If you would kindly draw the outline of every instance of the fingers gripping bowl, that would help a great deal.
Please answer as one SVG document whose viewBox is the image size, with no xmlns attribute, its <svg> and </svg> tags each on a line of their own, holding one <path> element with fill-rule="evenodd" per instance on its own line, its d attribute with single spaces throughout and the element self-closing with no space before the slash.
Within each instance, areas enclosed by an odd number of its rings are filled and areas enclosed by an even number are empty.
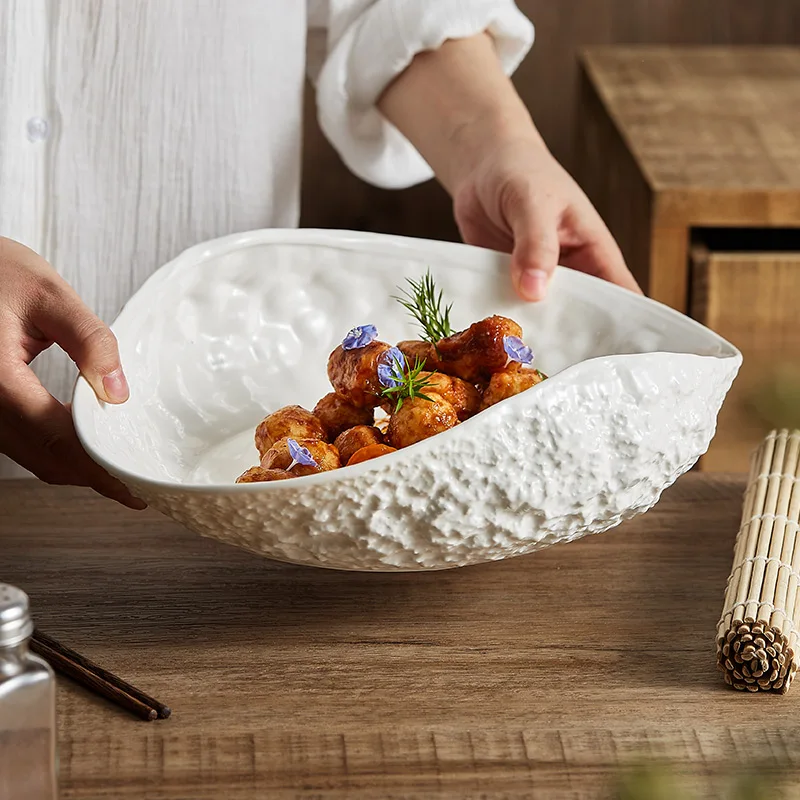
<svg viewBox="0 0 800 800">
<path fill-rule="evenodd" d="M 113 326 L 132 390 L 131 400 L 119 407 L 102 404 L 82 377 L 75 387 L 73 410 L 77 431 L 89 454 L 155 508 L 197 532 L 273 559 L 345 570 L 404 571 L 441 569 L 506 558 L 608 529 L 655 504 L 664 490 L 705 452 L 714 433 L 717 413 L 742 361 L 737 350 L 710 330 L 656 303 L 572 270 L 558 269 L 546 302 L 526 306 L 512 295 L 505 256 L 462 245 L 347 232 L 267 230 L 227 237 L 192 248 L 158 271 L 128 303 Z M 329 355 L 352 326 L 374 321 L 387 343 L 416 337 L 413 323 L 393 299 L 405 278 L 419 279 L 429 267 L 452 307 L 454 329 L 497 313 L 518 321 L 542 371 L 550 378 L 432 437 L 386 455 L 331 471 L 267 483 L 233 483 L 259 459 L 252 433 L 266 413 L 296 403 L 308 409 L 330 391 L 325 368 Z"/>
</svg>

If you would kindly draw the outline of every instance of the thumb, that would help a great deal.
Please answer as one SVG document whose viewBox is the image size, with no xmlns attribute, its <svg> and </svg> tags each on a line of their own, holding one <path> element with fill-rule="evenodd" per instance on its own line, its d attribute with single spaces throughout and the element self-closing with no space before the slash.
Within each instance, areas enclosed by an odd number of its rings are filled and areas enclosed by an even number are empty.
<svg viewBox="0 0 800 800">
<path fill-rule="evenodd" d="M 32 321 L 43 334 L 61 346 L 73 360 L 92 387 L 99 399 L 111 403 L 124 403 L 129 397 L 128 384 L 121 366 L 117 340 L 108 327 L 86 307 L 74 291 L 65 283 L 60 283 L 46 295 L 34 314 Z"/>
<path fill-rule="evenodd" d="M 558 263 L 560 252 L 557 220 L 537 214 L 533 209 L 527 208 L 508 219 L 514 238 L 514 244 L 511 265 L 512 280 L 518 293 L 524 300 L 539 301 L 545 297 L 550 279 Z"/>
</svg>

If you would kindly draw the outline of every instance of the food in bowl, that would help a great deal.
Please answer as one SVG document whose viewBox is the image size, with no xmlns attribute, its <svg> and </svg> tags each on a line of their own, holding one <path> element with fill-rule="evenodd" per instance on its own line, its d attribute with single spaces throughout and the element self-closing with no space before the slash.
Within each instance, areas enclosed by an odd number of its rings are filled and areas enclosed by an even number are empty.
<svg viewBox="0 0 800 800">
<path fill-rule="evenodd" d="M 529 389 L 547 378 L 532 366 L 534 354 L 522 339 L 522 327 L 513 320 L 496 314 L 473 324 L 463 331 L 453 332 L 450 323 L 451 303 L 445 307 L 429 270 L 421 280 L 407 279 L 411 289 L 400 300 L 422 329 L 421 340 L 405 340 L 394 346 L 379 340 L 377 326 L 370 324 L 353 327 L 328 357 L 327 374 L 334 391 L 323 396 L 312 413 L 298 405 L 285 406 L 265 417 L 255 430 L 255 443 L 261 463 L 244 471 L 236 483 L 268 482 L 329 471 L 393 453 L 452 428 L 489 407 Z M 387 415 L 376 420 L 376 408 Z"/>
<path fill-rule="evenodd" d="M 653 506 L 663 491 L 696 462 L 713 436 L 717 413 L 742 360 L 737 350 L 713 332 L 672 309 L 587 275 L 558 267 L 544 302 L 526 305 L 512 293 L 507 255 L 460 244 L 345 231 L 261 230 L 201 243 L 158 270 L 129 301 L 113 325 L 132 392 L 128 403 L 112 406 L 100 402 L 85 379 L 78 379 L 72 406 L 76 429 L 88 453 L 150 505 L 197 533 L 269 558 L 324 568 L 370 571 L 438 570 L 509 558 L 604 531 Z M 408 277 L 419 281 L 429 267 L 464 324 L 496 314 L 520 323 L 547 380 L 492 405 L 444 432 L 384 456 L 389 444 L 370 444 L 348 460 L 348 466 L 291 479 L 234 483 L 236 477 L 261 460 L 252 433 L 266 412 L 297 403 L 326 427 L 328 445 L 357 424 L 389 430 L 385 411 L 350 407 L 331 392 L 324 365 L 353 323 L 375 321 L 385 342 L 395 343 L 413 363 L 410 347 L 433 353 L 392 297 Z M 511 390 L 502 379 L 482 392 L 482 405 Z M 307 431 L 293 438 L 302 446 Z"/>
</svg>

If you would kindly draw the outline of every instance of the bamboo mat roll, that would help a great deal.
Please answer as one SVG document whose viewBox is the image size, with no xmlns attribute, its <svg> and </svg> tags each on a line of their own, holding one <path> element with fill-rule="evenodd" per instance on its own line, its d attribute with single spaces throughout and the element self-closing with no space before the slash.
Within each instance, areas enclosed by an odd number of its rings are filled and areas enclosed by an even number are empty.
<svg viewBox="0 0 800 800">
<path fill-rule="evenodd" d="M 717 627 L 717 660 L 726 682 L 738 690 L 787 692 L 798 667 L 798 633 L 800 629 L 800 440 L 800 430 L 771 432 L 753 455 L 740 528 L 736 540 L 732 570 L 728 580 L 722 615 Z"/>
</svg>

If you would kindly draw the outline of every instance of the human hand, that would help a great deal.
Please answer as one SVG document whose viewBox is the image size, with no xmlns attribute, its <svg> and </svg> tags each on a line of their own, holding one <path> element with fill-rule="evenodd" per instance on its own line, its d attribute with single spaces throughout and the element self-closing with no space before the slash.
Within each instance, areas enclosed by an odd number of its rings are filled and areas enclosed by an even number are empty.
<svg viewBox="0 0 800 800">
<path fill-rule="evenodd" d="M 625 263 L 618 246 L 597 212 L 576 183 L 551 155 L 538 137 L 525 135 L 509 139 L 489 149 L 461 179 L 453 189 L 455 218 L 465 242 L 479 246 L 512 253 L 511 277 L 518 294 L 524 299 L 534 301 L 545 297 L 550 278 L 558 264 L 600 277 L 636 292 L 641 291 Z"/>
<path fill-rule="evenodd" d="M 418 54 L 409 66 L 386 90 L 378 102 L 381 112 L 415 145 L 453 198 L 456 221 L 466 243 L 512 253 L 512 279 L 519 294 L 526 300 L 542 300 L 557 263 L 603 278 L 635 291 L 640 291 L 607 227 L 582 191 L 549 152 L 519 95 L 502 69 L 491 36 L 484 34 L 446 42 L 436 50 Z"/>
<path fill-rule="evenodd" d="M 134 509 L 142 509 L 146 504 L 132 496 L 124 486 L 93 461 L 81 447 L 68 409 L 54 398 L 41 384 L 29 365 L 37 355 L 55 343 L 60 345 L 76 363 L 101 400 L 111 403 L 122 403 L 128 398 L 129 391 L 120 363 L 116 339 L 109 329 L 83 304 L 75 292 L 40 256 L 17 242 L 0 237 L 0 451 L 47 483 L 89 486 L 99 493 Z"/>
</svg>

